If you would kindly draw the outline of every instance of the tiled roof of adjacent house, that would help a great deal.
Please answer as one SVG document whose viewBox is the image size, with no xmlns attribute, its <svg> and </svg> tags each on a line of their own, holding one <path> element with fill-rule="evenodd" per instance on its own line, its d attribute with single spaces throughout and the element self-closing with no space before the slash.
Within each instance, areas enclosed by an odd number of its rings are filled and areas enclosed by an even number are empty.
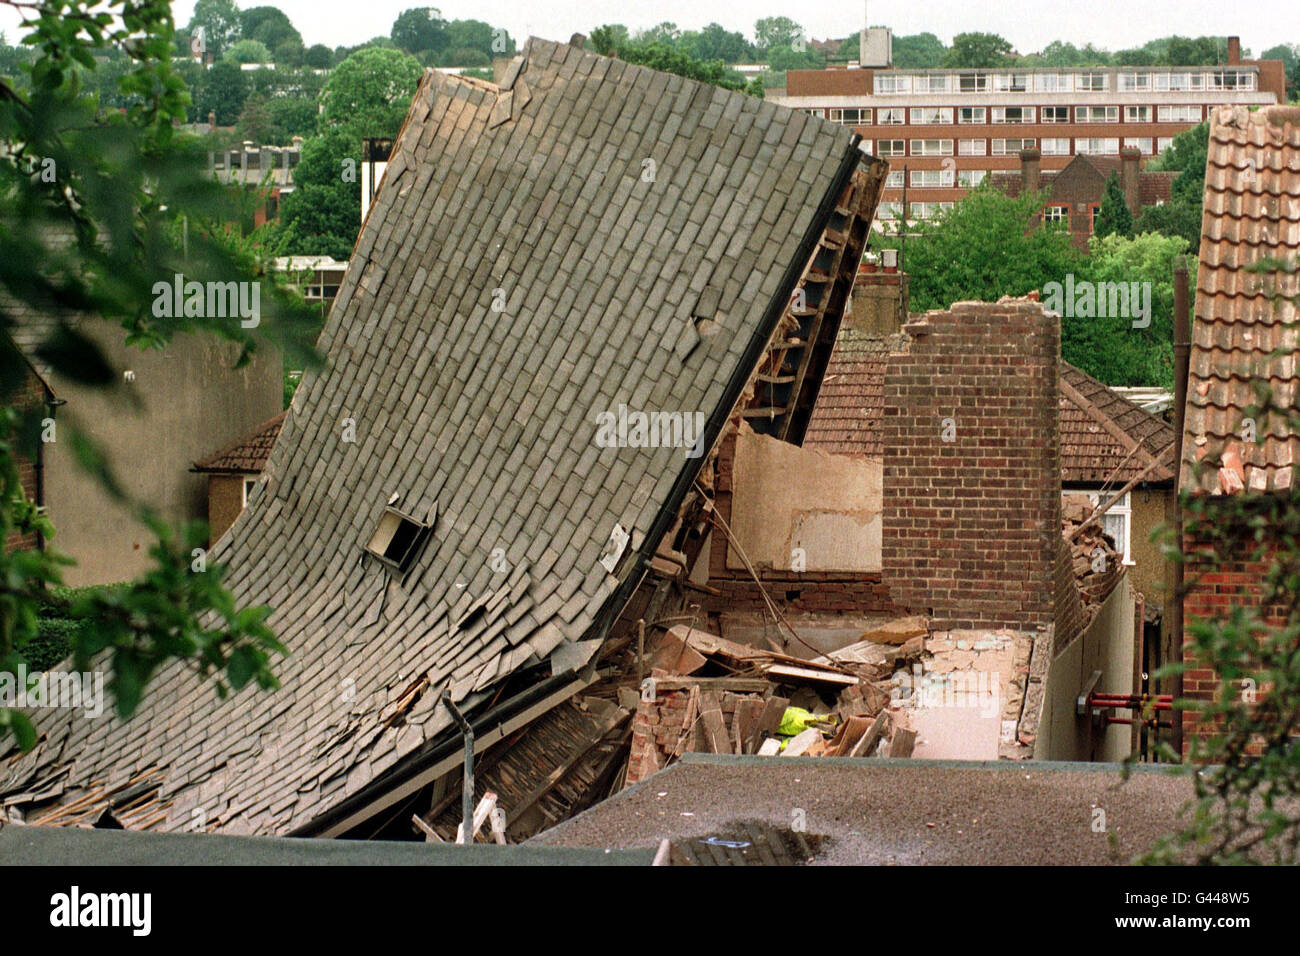
<svg viewBox="0 0 1300 956">
<path fill-rule="evenodd" d="M 260 425 L 250 433 L 236 440 L 217 452 L 196 462 L 193 467 L 194 471 L 204 473 L 252 474 L 261 472 L 264 468 L 284 422 L 287 412 L 281 412 Z"/>
<path fill-rule="evenodd" d="M 1068 363 L 1061 362 L 1060 437 L 1062 483 L 1083 485 L 1124 484 L 1155 463 L 1142 482 L 1152 484 L 1173 480 L 1172 462 L 1173 428 Z M 889 350 L 887 340 L 844 327 L 840 332 L 804 444 L 830 452 L 879 458 L 882 453 L 880 431 L 883 414 L 883 386 Z"/>
<path fill-rule="evenodd" d="M 490 703 L 526 667 L 534 684 L 586 665 L 702 462 L 676 449 L 599 446 L 596 416 L 619 407 L 706 415 L 706 441 L 714 441 L 767 347 L 837 198 L 862 156 L 850 131 L 758 99 L 551 42 L 531 40 L 499 88 L 430 71 L 420 84 L 320 340 L 326 368 L 305 376 L 264 471 L 262 488 L 214 551 L 240 605 L 271 605 L 271 622 L 293 655 L 274 666 L 283 688 L 268 694 L 249 689 L 224 702 L 179 666 L 160 674 L 131 722 L 46 710 L 36 716 L 45 740 L 0 768 L 0 793 L 8 803 L 88 801 L 79 811 L 107 806 L 142 779 L 157 791 L 149 813 L 132 797 L 132 827 L 274 834 L 295 832 L 368 798 L 457 736 L 442 689 L 467 710 Z M 388 505 L 432 527 L 427 542 L 401 580 L 365 551 Z M 638 559 L 602 566 L 616 524 L 627 531 Z"/>
<path fill-rule="evenodd" d="M 1126 399 L 1099 381 L 1063 360 L 1060 365 L 1059 434 L 1062 480 L 1066 484 L 1121 485 L 1140 476 L 1143 484 L 1172 482 L 1175 432 L 1172 426 Z"/>
<path fill-rule="evenodd" d="M 1298 400 L 1297 331 L 1283 326 L 1300 320 L 1294 298 L 1300 293 L 1300 272 L 1294 271 L 1300 256 L 1300 107 L 1271 107 L 1252 113 L 1243 107 L 1215 109 L 1211 122 L 1181 476 L 1183 486 L 1213 493 L 1291 489 L 1294 467 L 1300 459 L 1300 438 L 1279 415 L 1255 421 L 1252 435 L 1247 413 L 1260 403 L 1256 387 L 1265 388 L 1282 407 L 1294 409 Z M 1251 271 L 1262 259 L 1288 262 L 1292 271 Z M 1208 458 L 1200 476 L 1194 475 L 1193 462 Z"/>
<path fill-rule="evenodd" d="M 805 445 L 829 452 L 878 458 L 884 453 L 880 434 L 883 412 L 883 389 L 889 346 L 884 338 L 859 332 L 846 325 L 841 327 L 804 440 Z"/>
</svg>

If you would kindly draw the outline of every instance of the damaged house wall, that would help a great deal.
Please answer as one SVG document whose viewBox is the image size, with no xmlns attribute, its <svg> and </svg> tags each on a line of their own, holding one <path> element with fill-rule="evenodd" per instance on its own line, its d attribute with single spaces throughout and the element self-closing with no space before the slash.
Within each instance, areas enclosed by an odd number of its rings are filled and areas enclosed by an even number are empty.
<svg viewBox="0 0 1300 956">
<path fill-rule="evenodd" d="M 836 572 L 881 571 L 881 463 L 800 447 L 755 433 L 746 426 L 741 429 L 735 444 L 735 488 L 732 500 L 731 530 L 750 562 L 755 568 Z M 746 566 L 734 545 L 728 549 L 727 568 L 738 571 Z"/>
</svg>

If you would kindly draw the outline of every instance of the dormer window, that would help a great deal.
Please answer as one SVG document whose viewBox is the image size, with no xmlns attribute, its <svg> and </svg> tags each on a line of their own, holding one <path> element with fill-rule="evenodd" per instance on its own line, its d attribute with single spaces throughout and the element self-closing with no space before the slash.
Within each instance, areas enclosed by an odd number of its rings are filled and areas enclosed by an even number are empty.
<svg viewBox="0 0 1300 956">
<path fill-rule="evenodd" d="M 378 559 L 400 573 L 404 573 L 409 569 L 428 535 L 429 527 L 391 508 L 385 508 L 377 529 L 366 549 Z"/>
</svg>

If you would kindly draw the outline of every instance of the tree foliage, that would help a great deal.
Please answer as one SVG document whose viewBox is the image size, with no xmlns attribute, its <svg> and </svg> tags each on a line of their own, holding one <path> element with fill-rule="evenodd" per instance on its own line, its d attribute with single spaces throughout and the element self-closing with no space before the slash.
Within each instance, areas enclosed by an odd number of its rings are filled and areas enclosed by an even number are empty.
<svg viewBox="0 0 1300 956">
<path fill-rule="evenodd" d="M 447 22 L 443 19 L 439 10 L 429 7 L 419 7 L 406 10 L 399 14 L 393 24 L 390 35 L 393 44 L 398 48 L 413 54 L 431 51 L 440 52 L 448 46 Z"/>
<path fill-rule="evenodd" d="M 945 52 L 943 66 L 954 68 L 991 68 L 1005 64 L 1013 52 L 1010 42 L 999 35 L 980 32 L 968 32 L 955 35 L 951 47 Z"/>
<path fill-rule="evenodd" d="M 192 18 L 187 29 L 188 34 L 193 38 L 201 30 L 203 52 L 219 59 L 241 36 L 240 14 L 234 0 L 197 0 Z"/>
<path fill-rule="evenodd" d="M 1111 173 L 1106 182 L 1102 200 L 1094 225 L 1093 234 L 1098 238 L 1113 235 L 1126 237 L 1131 236 L 1133 231 L 1133 216 L 1127 204 L 1118 173 Z"/>
<path fill-rule="evenodd" d="M 413 57 L 398 50 L 369 47 L 352 54 L 331 72 L 320 95 L 322 127 L 346 128 L 359 139 L 364 136 L 395 136 L 407 113 L 422 71 L 419 62 Z"/>
<path fill-rule="evenodd" d="M 81 323 L 116 322 L 128 344 L 159 349 L 177 334 L 215 334 L 240 344 L 244 358 L 269 337 L 297 362 L 311 362 L 315 316 L 300 298 L 266 275 L 249 244 L 231 231 L 232 192 L 204 175 L 205 149 L 174 133 L 189 101 L 184 84 L 170 62 L 175 30 L 167 3 L 89 2 L 42 5 L 27 23 L 25 42 L 35 51 L 22 86 L 0 80 L 0 137 L 11 146 L 0 161 L 0 321 L 8 331 L 17 321 L 11 302 L 55 320 L 35 350 L 57 373 L 89 387 L 109 388 L 121 379 Z M 268 608 L 238 608 L 220 583 L 225 570 L 211 562 L 196 567 L 191 554 L 207 536 L 198 526 L 172 530 L 154 516 L 148 502 L 132 502 L 115 475 L 112 461 L 69 412 L 60 418 L 58 441 L 70 443 L 77 459 L 114 498 L 133 511 L 153 534 L 153 568 L 138 580 L 70 607 L 72 616 L 89 624 L 70 635 L 76 666 L 110 666 L 117 712 L 125 718 L 134 711 L 152 675 L 171 662 L 182 662 L 223 693 L 249 685 L 274 686 L 269 657 L 283 651 L 265 624 Z M 55 530 L 22 489 L 17 457 L 34 457 L 43 410 L 15 402 L 28 368 L 13 348 L 0 350 L 0 523 L 0 671 L 11 675 L 27 663 L 26 648 L 39 635 L 38 611 L 61 599 L 54 591 L 69 560 L 54 550 Z M 260 282 L 263 317 L 257 329 L 244 328 L 237 317 L 154 315 L 155 285 L 179 273 L 194 281 Z M 130 60 L 118 83 L 128 108 L 106 112 L 83 94 L 80 71 L 98 69 L 94 52 L 112 48 Z M 26 713 L 0 709 L 0 722 L 23 748 L 34 744 L 37 732 Z M 33 531 L 52 543 L 35 551 L 23 543 Z M 30 173 L 48 163 L 57 173 L 50 180 Z"/>
</svg>

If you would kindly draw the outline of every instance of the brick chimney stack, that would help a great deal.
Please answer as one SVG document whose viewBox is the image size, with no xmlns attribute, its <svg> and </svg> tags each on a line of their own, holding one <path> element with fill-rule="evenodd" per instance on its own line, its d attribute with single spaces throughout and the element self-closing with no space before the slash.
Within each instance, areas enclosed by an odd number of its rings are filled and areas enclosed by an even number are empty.
<svg viewBox="0 0 1300 956">
<path fill-rule="evenodd" d="M 1121 184 L 1127 205 L 1131 213 L 1135 218 L 1140 212 L 1141 207 L 1140 198 L 1140 183 L 1141 151 L 1136 147 L 1125 147 L 1120 150 L 1121 164 Z"/>
<path fill-rule="evenodd" d="M 896 604 L 929 612 L 936 630 L 1004 627 L 1025 630 L 1054 621 L 1053 572 L 1061 540 L 1058 388 L 1059 318 L 1035 301 L 1005 298 L 997 303 L 960 302 L 945 311 L 932 311 L 903 325 L 910 344 L 890 356 L 884 383 L 882 545 L 884 579 Z"/>
<path fill-rule="evenodd" d="M 1241 61 L 1241 45 L 1239 36 L 1228 36 L 1227 61 L 1227 65 L 1240 65 Z"/>
<path fill-rule="evenodd" d="M 1028 148 L 1020 152 L 1022 183 L 1022 189 L 1025 193 L 1038 191 L 1041 186 L 1041 151 L 1037 148 Z"/>
</svg>

